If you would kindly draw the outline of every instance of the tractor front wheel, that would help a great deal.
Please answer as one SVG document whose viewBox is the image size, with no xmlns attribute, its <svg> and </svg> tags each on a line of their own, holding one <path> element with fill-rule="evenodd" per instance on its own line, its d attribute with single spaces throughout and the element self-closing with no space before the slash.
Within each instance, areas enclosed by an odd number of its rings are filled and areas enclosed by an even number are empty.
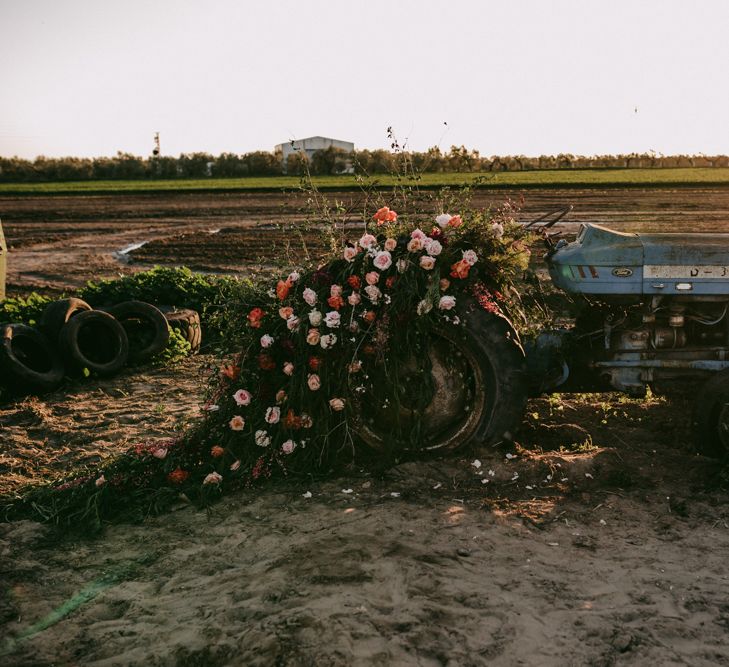
<svg viewBox="0 0 729 667">
<path fill-rule="evenodd" d="M 359 403 L 355 429 L 360 439 L 373 449 L 404 454 L 437 454 L 460 449 L 473 444 L 495 444 L 512 438 L 523 417 L 527 393 L 524 353 L 517 334 L 510 322 L 504 316 L 484 311 L 473 299 L 459 305 L 458 314 L 460 324 L 445 324 L 433 330 L 424 352 L 429 362 L 425 365 L 414 356 L 396 369 L 387 366 L 387 359 L 383 363 L 383 375 L 396 373 L 401 395 L 396 405 L 365 394 Z"/>
<path fill-rule="evenodd" d="M 699 391 L 695 399 L 692 420 L 695 442 L 698 452 L 706 456 L 717 458 L 723 458 L 729 455 L 729 369 L 718 372 L 706 381 Z"/>
</svg>

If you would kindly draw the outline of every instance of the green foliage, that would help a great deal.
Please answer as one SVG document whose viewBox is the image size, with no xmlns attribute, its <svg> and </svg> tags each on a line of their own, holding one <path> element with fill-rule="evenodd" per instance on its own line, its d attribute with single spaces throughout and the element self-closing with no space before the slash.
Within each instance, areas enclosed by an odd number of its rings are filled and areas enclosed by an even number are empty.
<svg viewBox="0 0 729 667">
<path fill-rule="evenodd" d="M 0 301 L 0 323 L 19 323 L 33 325 L 38 322 L 44 309 L 53 299 L 36 293 L 33 293 L 26 297 L 13 297 Z"/>
<path fill-rule="evenodd" d="M 177 362 L 189 356 L 191 351 L 191 345 L 181 332 L 169 326 L 169 340 L 165 349 L 156 357 L 153 362 L 165 365 Z"/>
<path fill-rule="evenodd" d="M 251 281 L 229 276 L 213 276 L 196 273 L 185 267 L 174 268 L 156 267 L 150 270 L 112 280 L 103 280 L 97 283 L 90 283 L 78 295 L 92 306 L 110 305 L 129 300 L 141 300 L 157 305 L 169 305 L 196 310 L 200 313 L 202 324 L 208 337 L 218 337 L 227 326 L 228 314 L 232 308 L 239 307 L 255 298 L 255 289 Z"/>
<path fill-rule="evenodd" d="M 417 175 L 417 182 L 420 189 L 431 189 L 468 184 L 481 188 L 623 187 L 645 186 L 724 185 L 729 183 L 729 168 L 687 168 L 611 168 L 532 170 L 491 172 L 428 172 Z M 105 194 L 145 192 L 204 191 L 276 191 L 299 188 L 300 180 L 296 175 L 259 176 L 208 178 L 169 178 L 134 180 L 80 180 L 61 182 L 0 182 L 0 194 Z M 357 175 L 321 175 L 312 177 L 311 182 L 320 190 L 362 190 L 362 177 Z M 390 188 L 402 181 L 401 177 L 376 172 L 369 172 L 374 188 Z M 303 168 L 297 164 L 290 173 L 300 173 Z"/>
</svg>

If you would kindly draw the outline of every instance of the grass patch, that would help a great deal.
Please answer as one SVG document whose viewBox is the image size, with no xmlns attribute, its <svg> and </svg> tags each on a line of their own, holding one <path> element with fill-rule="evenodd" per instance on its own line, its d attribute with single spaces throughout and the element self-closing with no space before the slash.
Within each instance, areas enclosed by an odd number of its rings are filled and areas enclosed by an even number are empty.
<svg viewBox="0 0 729 667">
<path fill-rule="evenodd" d="M 469 185 L 485 188 L 527 187 L 648 187 L 694 185 L 729 185 L 729 168 L 677 168 L 617 169 L 580 169 L 540 170 L 491 174 L 467 173 L 424 173 L 415 180 L 388 175 L 376 176 L 364 183 L 354 175 L 312 177 L 312 185 L 321 190 L 356 190 L 362 187 L 388 187 L 413 184 L 425 189 Z M 39 183 L 0 183 L 0 195 L 101 194 L 189 192 L 214 191 L 221 192 L 272 191 L 299 189 L 300 179 L 294 176 L 272 176 L 267 177 L 148 180 L 75 181 Z"/>
</svg>

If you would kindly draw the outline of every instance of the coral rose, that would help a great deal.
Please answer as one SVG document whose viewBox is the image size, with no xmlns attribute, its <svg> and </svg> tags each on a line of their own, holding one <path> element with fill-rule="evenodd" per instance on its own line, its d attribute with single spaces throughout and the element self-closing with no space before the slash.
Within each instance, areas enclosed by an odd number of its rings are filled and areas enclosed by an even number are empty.
<svg viewBox="0 0 729 667">
<path fill-rule="evenodd" d="M 379 226 L 388 222 L 395 222 L 397 219 L 397 213 L 387 207 L 382 207 L 372 216 Z"/>
<path fill-rule="evenodd" d="M 247 318 L 251 327 L 254 328 L 261 328 L 261 321 L 266 313 L 260 308 L 256 307 L 251 310 L 248 315 Z"/>
<path fill-rule="evenodd" d="M 361 286 L 361 281 L 359 277 L 354 275 L 348 277 L 347 281 L 350 287 L 354 289 L 359 289 Z"/>
<path fill-rule="evenodd" d="M 450 276 L 454 278 L 464 279 L 468 277 L 471 266 L 468 262 L 464 260 L 460 260 L 452 265 L 451 268 Z"/>
<path fill-rule="evenodd" d="M 419 263 L 420 267 L 425 270 L 429 271 L 433 269 L 435 265 L 435 260 L 433 257 L 426 255 L 420 257 Z"/>
<path fill-rule="evenodd" d="M 218 445 L 211 447 L 211 456 L 214 458 L 218 458 L 223 456 L 225 452 L 224 448 Z"/>
<path fill-rule="evenodd" d="M 455 215 L 450 218 L 448 222 L 448 226 L 455 228 L 461 226 L 462 222 L 461 216 L 459 215 Z"/>
<path fill-rule="evenodd" d="M 344 305 L 344 301 L 342 297 L 338 295 L 334 296 L 330 296 L 327 300 L 328 305 L 333 309 L 338 310 Z"/>
<path fill-rule="evenodd" d="M 280 317 L 285 320 L 289 319 L 293 314 L 293 308 L 289 306 L 285 306 L 287 307 L 281 307 L 278 312 Z"/>
<path fill-rule="evenodd" d="M 320 332 L 316 329 L 310 329 L 307 335 L 306 342 L 310 345 L 315 345 L 319 344 L 320 338 Z"/>
<path fill-rule="evenodd" d="M 189 472 L 182 469 L 178 467 L 178 468 L 170 472 L 167 477 L 168 481 L 176 484 L 180 484 L 187 480 L 190 474 Z"/>
<path fill-rule="evenodd" d="M 277 283 L 276 290 L 276 295 L 279 300 L 284 300 L 288 295 L 291 288 L 293 284 L 291 280 L 287 279 L 286 281 L 280 279 Z"/>
<path fill-rule="evenodd" d="M 236 415 L 230 420 L 229 425 L 232 430 L 236 431 L 240 431 L 244 429 L 245 425 L 245 420 L 240 415 Z"/>
</svg>

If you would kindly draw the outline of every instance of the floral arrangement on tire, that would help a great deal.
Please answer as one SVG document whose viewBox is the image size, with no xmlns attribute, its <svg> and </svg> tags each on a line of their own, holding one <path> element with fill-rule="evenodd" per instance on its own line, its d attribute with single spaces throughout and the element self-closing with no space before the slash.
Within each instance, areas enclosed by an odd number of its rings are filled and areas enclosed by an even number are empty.
<svg viewBox="0 0 729 667">
<path fill-rule="evenodd" d="M 505 212 L 475 212 L 463 217 L 442 212 L 420 227 L 402 220 L 394 210 L 383 206 L 329 261 L 307 271 L 295 271 L 259 292 L 255 303 L 248 304 L 233 325 L 238 352 L 221 361 L 215 369 L 205 399 L 203 419 L 177 441 L 137 446 L 106 468 L 63 485 L 62 490 L 79 497 L 94 493 L 96 513 L 127 493 L 152 495 L 154 489 L 203 501 L 231 488 L 239 488 L 276 474 L 309 474 L 328 470 L 335 461 L 351 460 L 359 441 L 383 450 L 390 456 L 430 448 L 431 425 L 421 419 L 435 393 L 448 386 L 457 394 L 455 424 L 437 422 L 438 429 L 458 433 L 460 415 L 468 413 L 473 388 L 469 388 L 469 362 L 449 358 L 450 333 L 465 327 L 472 311 L 510 315 L 519 299 L 513 284 L 528 266 L 529 252 L 522 228 Z M 434 388 L 435 365 L 443 372 L 445 385 Z M 439 351 L 432 341 L 442 341 Z"/>
</svg>

